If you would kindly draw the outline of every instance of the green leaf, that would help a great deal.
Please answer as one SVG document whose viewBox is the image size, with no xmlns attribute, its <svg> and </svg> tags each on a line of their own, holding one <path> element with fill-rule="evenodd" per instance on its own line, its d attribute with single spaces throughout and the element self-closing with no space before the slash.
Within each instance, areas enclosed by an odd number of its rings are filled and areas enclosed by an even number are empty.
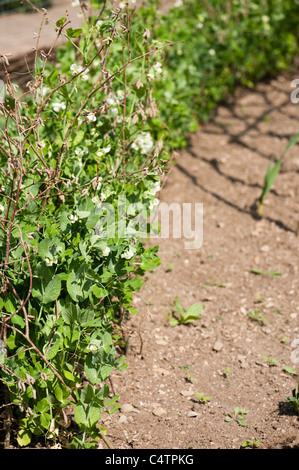
<svg viewBox="0 0 299 470">
<path fill-rule="evenodd" d="M 23 328 L 25 327 L 25 323 L 24 319 L 20 316 L 16 314 L 17 315 L 15 315 L 11 318 L 11 322 L 15 325 L 20 326 L 18 327 Z"/>
<path fill-rule="evenodd" d="M 183 315 L 185 311 L 185 310 L 182 306 L 177 296 L 176 295 L 175 302 L 176 308 L 180 315 Z"/>
<path fill-rule="evenodd" d="M 51 415 L 49 413 L 43 412 L 40 416 L 40 423 L 43 428 L 48 430 L 50 426 L 51 420 Z"/>
<path fill-rule="evenodd" d="M 53 337 L 53 341 L 49 350 L 47 354 L 47 359 L 50 360 L 54 358 L 57 354 L 59 351 L 61 344 L 61 337 L 59 333 L 57 332 L 55 332 Z"/>
<path fill-rule="evenodd" d="M 71 38 L 76 38 L 80 36 L 82 32 L 82 29 L 77 29 L 67 28 L 66 31 L 68 37 Z"/>
<path fill-rule="evenodd" d="M 111 399 L 108 400 L 104 403 L 105 407 L 113 405 L 119 398 L 119 394 L 116 395 Z"/>
<path fill-rule="evenodd" d="M 89 353 L 87 356 L 84 366 L 84 368 L 86 375 L 88 379 L 91 383 L 96 384 L 100 383 L 102 380 L 101 375 L 100 377 L 98 367 L 97 365 L 93 359 L 93 354 Z"/>
<path fill-rule="evenodd" d="M 73 145 L 76 146 L 83 140 L 85 134 L 83 130 L 79 130 L 76 135 L 73 141 Z"/>
<path fill-rule="evenodd" d="M 92 403 L 94 404 L 90 404 L 87 409 L 87 416 L 89 427 L 93 427 L 99 420 L 101 417 L 101 406 L 96 403 Z"/>
<path fill-rule="evenodd" d="M 18 433 L 17 437 L 17 441 L 20 446 L 23 447 L 28 445 L 31 441 L 31 437 L 32 435 L 30 431 L 26 429 L 21 429 Z"/>
<path fill-rule="evenodd" d="M 67 380 L 71 382 L 75 382 L 76 380 L 74 376 L 71 372 L 67 371 L 64 371 L 64 375 Z"/>
<path fill-rule="evenodd" d="M 108 365 L 104 365 L 101 369 L 100 371 L 100 375 L 102 379 L 102 381 L 105 381 L 110 375 L 112 371 L 112 366 Z"/>
<path fill-rule="evenodd" d="M 296 134 L 291 138 L 284 151 L 281 158 L 282 158 L 289 149 L 298 141 L 299 137 L 299 133 Z"/>
<path fill-rule="evenodd" d="M 82 287 L 80 283 L 77 279 L 76 274 L 72 271 L 69 276 L 67 282 L 67 289 L 69 294 L 74 301 L 78 302 L 82 300 L 83 298 L 83 292 Z"/>
<path fill-rule="evenodd" d="M 86 384 L 84 388 L 80 390 L 79 397 L 80 395 L 80 400 L 84 403 L 89 404 L 95 397 L 95 395 L 93 387 L 89 384 Z"/>
<path fill-rule="evenodd" d="M 61 290 L 61 280 L 57 274 L 48 284 L 44 292 L 43 299 L 42 303 L 46 304 L 50 302 L 52 302 L 57 299 L 60 294 Z"/>
<path fill-rule="evenodd" d="M 198 319 L 201 313 L 204 308 L 204 306 L 203 304 L 199 304 L 195 303 L 196 304 L 191 305 L 187 310 L 185 317 L 187 316 L 188 317 Z"/>
<path fill-rule="evenodd" d="M 52 241 L 50 238 L 46 238 L 41 241 L 38 246 L 38 253 L 40 257 L 44 260 L 45 258 L 49 256 L 49 251 L 51 244 L 52 246 Z"/>
<path fill-rule="evenodd" d="M 69 302 L 64 305 L 59 305 L 59 310 L 61 311 L 61 315 L 65 323 L 70 325 L 76 322 L 78 318 L 79 314 L 79 307 L 78 305 L 71 302 Z"/>
<path fill-rule="evenodd" d="M 78 321 L 79 324 L 86 327 L 87 326 L 89 326 L 93 324 L 93 319 L 94 321 L 95 314 L 94 310 L 90 308 L 91 309 L 86 308 L 88 309 L 82 309 L 79 316 Z"/>
<path fill-rule="evenodd" d="M 94 205 L 91 199 L 87 197 L 85 197 L 80 203 L 78 207 L 77 214 L 80 219 L 88 217 L 94 208 Z"/>
<path fill-rule="evenodd" d="M 100 287 L 96 285 L 94 285 L 92 292 L 98 299 L 102 299 L 108 295 L 110 293 L 104 288 Z"/>
<path fill-rule="evenodd" d="M 57 28 L 59 28 L 65 24 L 66 19 L 63 17 L 61 17 L 56 23 Z"/>
<path fill-rule="evenodd" d="M 50 407 L 48 400 L 45 398 L 43 398 L 43 399 L 39 401 L 35 407 L 35 411 L 38 413 L 44 413 L 48 411 Z"/>
<path fill-rule="evenodd" d="M 74 414 L 75 420 L 79 427 L 83 427 L 84 428 L 88 426 L 88 423 L 84 405 L 82 404 L 80 404 L 75 407 Z"/>
<path fill-rule="evenodd" d="M 138 290 L 142 287 L 144 283 L 142 279 L 139 277 L 135 277 L 135 278 L 126 282 L 126 286 L 129 286 L 133 291 L 137 291 Z"/>
<path fill-rule="evenodd" d="M 298 375 L 297 371 L 292 368 L 288 366 L 285 366 L 283 370 L 288 373 L 292 375 L 298 376 L 296 375 Z"/>
<path fill-rule="evenodd" d="M 54 393 L 55 397 L 59 402 L 63 402 L 64 399 L 63 392 L 62 388 L 57 384 L 54 389 Z"/>
</svg>

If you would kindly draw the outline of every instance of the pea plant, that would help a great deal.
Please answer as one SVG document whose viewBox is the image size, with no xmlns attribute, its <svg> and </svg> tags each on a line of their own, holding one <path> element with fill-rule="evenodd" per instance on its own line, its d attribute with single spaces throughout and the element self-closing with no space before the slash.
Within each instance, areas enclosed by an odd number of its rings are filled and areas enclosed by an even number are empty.
<svg viewBox="0 0 299 470">
<path fill-rule="evenodd" d="M 25 446 L 38 439 L 72 448 L 94 448 L 100 438 L 110 447 L 102 421 L 104 413 L 111 414 L 117 410 L 118 396 L 111 387 L 113 374 L 120 374 L 127 366 L 117 344 L 123 320 L 128 313 L 137 313 L 131 306 L 133 292 L 141 288 L 143 273 L 159 265 L 158 246 L 145 249 L 139 230 L 134 230 L 137 214 L 148 213 L 158 191 L 164 166 L 169 157 L 163 148 L 167 135 L 166 129 L 159 121 L 158 108 L 153 96 L 156 81 L 160 79 L 165 44 L 158 45 L 150 39 L 150 31 L 139 24 L 134 25 L 133 11 L 127 6 L 112 10 L 106 2 L 92 2 L 97 14 L 87 15 L 83 2 L 77 2 L 84 18 L 80 29 L 72 29 L 66 17 L 60 18 L 55 25 L 57 38 L 48 50 L 38 55 L 39 32 L 37 39 L 34 65 L 31 79 L 26 90 L 22 90 L 9 78 L 7 57 L 0 56 L 5 72 L 5 101 L 0 104 L 0 254 L 1 258 L 0 311 L 0 378 L 5 395 L 5 408 L 7 412 L 5 447 L 9 447 L 12 437 L 12 429 L 16 430 L 18 446 Z M 60 36 L 66 37 L 66 44 L 57 49 L 56 44 Z M 40 31 L 48 19 L 44 10 Z"/>
</svg>

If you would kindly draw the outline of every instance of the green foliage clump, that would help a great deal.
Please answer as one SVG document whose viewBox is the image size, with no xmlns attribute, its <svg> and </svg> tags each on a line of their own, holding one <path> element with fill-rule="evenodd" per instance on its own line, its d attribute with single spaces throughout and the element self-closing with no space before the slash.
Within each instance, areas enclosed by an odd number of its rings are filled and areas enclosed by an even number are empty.
<svg viewBox="0 0 299 470">
<path fill-rule="evenodd" d="M 36 58 L 34 74 L 29 93 L 20 94 L 8 76 L 5 103 L 1 105 L 0 186 L 1 207 L 0 232 L 1 278 L 0 314 L 1 336 L 1 379 L 19 422 L 18 445 L 27 446 L 34 436 L 44 436 L 48 439 L 63 442 L 65 446 L 79 448 L 94 447 L 99 438 L 105 439 L 105 430 L 100 423 L 103 412 L 116 412 L 118 395 L 113 395 L 107 381 L 114 372 L 121 373 L 127 366 L 116 350 L 121 336 L 122 319 L 128 314 L 137 312 L 131 305 L 134 292 L 141 288 L 143 274 L 159 265 L 158 246 L 144 248 L 138 216 L 146 218 L 156 198 L 163 164 L 163 134 L 152 121 L 158 112 L 151 94 L 154 81 L 145 75 L 159 67 L 146 50 L 135 52 L 126 42 L 129 36 L 128 15 L 109 11 L 111 16 L 83 22 L 81 30 L 65 29 L 65 17 L 56 22 L 57 34 L 65 34 L 68 43 L 57 51 L 56 63 L 49 63 L 48 57 Z M 78 431 L 72 440 L 66 412 L 72 408 Z M 145 43 L 137 28 L 130 25 L 130 40 Z M 152 46 L 149 40 L 145 47 L 149 52 Z"/>
<path fill-rule="evenodd" d="M 167 14 L 159 14 L 159 6 L 164 3 L 157 0 L 150 0 L 138 15 L 140 21 L 149 26 L 159 44 L 166 41 L 181 42 L 165 50 L 165 66 L 162 80 L 158 84 L 155 95 L 161 104 L 160 111 L 171 132 L 171 145 L 181 147 L 187 143 L 186 134 L 196 129 L 199 121 L 208 119 L 218 103 L 234 90 L 235 85 L 250 87 L 263 77 L 286 69 L 291 63 L 298 50 L 298 38 L 297 29 L 299 10 L 299 5 L 292 0 L 269 1 L 257 0 L 250 1 L 242 0 L 233 1 L 211 0 L 207 1 L 185 0 L 180 8 L 173 7 Z"/>
</svg>

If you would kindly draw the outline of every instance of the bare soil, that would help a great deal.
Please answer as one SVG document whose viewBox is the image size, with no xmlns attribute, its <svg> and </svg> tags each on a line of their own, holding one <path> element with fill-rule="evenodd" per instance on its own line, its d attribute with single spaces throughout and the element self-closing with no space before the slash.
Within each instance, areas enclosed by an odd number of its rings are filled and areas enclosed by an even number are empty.
<svg viewBox="0 0 299 470">
<path fill-rule="evenodd" d="M 135 296 L 134 303 L 140 312 L 128 320 L 125 327 L 129 342 L 127 356 L 128 368 L 123 374 L 112 377 L 115 392 L 120 394 L 121 410 L 105 420 L 109 439 L 115 449 L 238 449 L 246 441 L 259 442 L 259 448 L 274 449 L 299 448 L 299 420 L 287 399 L 297 385 L 298 377 L 284 370 L 289 366 L 299 374 L 299 365 L 291 342 L 299 338 L 298 241 L 296 230 L 299 219 L 298 201 L 299 191 L 299 146 L 294 146 L 286 155 L 282 170 L 265 202 L 263 219 L 258 218 L 256 213 L 257 201 L 261 192 L 265 172 L 270 160 L 280 156 L 290 139 L 298 130 L 298 106 L 290 101 L 290 84 L 296 73 L 260 83 L 254 90 L 238 90 L 228 103 L 219 106 L 213 119 L 190 136 L 188 148 L 176 153 L 175 160 L 159 197 L 162 202 L 203 203 L 204 211 L 203 245 L 199 250 L 186 250 L 183 239 L 158 239 L 162 264 L 154 273 L 150 273 L 142 290 Z M 189 325 L 170 326 L 168 316 L 172 311 L 176 295 L 185 307 L 202 302 L 205 307 L 199 320 Z M 248 426 L 243 426 L 235 420 L 225 420 L 236 407 L 247 410 L 244 420 Z M 195 391 L 211 399 L 202 404 Z M 260 270 L 264 275 L 254 274 L 251 270 Z M 268 271 L 279 271 L 277 278 Z M 260 312 L 253 319 L 252 312 Z"/>
</svg>

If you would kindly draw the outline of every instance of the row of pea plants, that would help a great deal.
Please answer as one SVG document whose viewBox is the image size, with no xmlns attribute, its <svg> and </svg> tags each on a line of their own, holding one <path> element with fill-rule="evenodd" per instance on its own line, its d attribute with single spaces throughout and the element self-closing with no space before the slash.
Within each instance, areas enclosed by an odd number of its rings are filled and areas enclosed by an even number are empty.
<svg viewBox="0 0 299 470">
<path fill-rule="evenodd" d="M 116 351 L 121 338 L 122 319 L 128 314 L 137 313 L 132 306 L 132 296 L 143 284 L 143 274 L 159 265 L 158 246 L 146 248 L 135 221 L 138 215 L 148 216 L 156 205 L 161 176 L 167 170 L 172 148 L 184 145 L 186 132 L 194 129 L 198 119 L 207 118 L 214 106 L 235 84 L 233 77 L 248 84 L 267 70 L 286 67 L 295 52 L 295 38 L 292 32 L 291 2 L 198 2 L 191 0 L 179 3 L 165 16 L 158 13 L 158 2 L 150 0 L 136 12 L 126 4 L 112 10 L 109 1 L 92 0 L 95 14 L 88 16 L 83 1 L 75 2 L 83 17 L 82 26 L 73 30 L 66 16 L 56 21 L 56 41 L 40 56 L 36 51 L 34 68 L 27 92 L 20 90 L 7 73 L 8 59 L 2 55 L 2 64 L 6 72 L 6 98 L 1 104 L 0 183 L 1 307 L 0 366 L 7 413 L 5 447 L 10 446 L 11 426 L 17 422 L 17 444 L 24 447 L 37 439 L 73 448 L 94 448 L 100 438 L 111 448 L 102 420 L 103 413 L 113 414 L 118 408 L 118 395 L 113 392 L 110 380 L 113 374 L 121 374 L 128 364 Z M 61 34 L 67 39 L 66 46 L 55 47 Z M 253 58 L 253 47 L 263 44 Z M 41 29 L 48 20 L 44 11 Z M 268 66 L 262 64 L 267 56 Z"/>
<path fill-rule="evenodd" d="M 14 421 L 18 422 L 17 444 L 24 447 L 40 438 L 44 443 L 56 441 L 65 447 L 78 448 L 94 447 L 100 438 L 110 447 L 101 418 L 103 413 L 111 414 L 117 410 L 118 394 L 113 393 L 109 380 L 114 372 L 120 374 L 126 367 L 125 360 L 117 354 L 116 346 L 121 337 L 121 321 L 129 313 L 136 313 L 131 305 L 133 292 L 142 286 L 142 275 L 159 264 L 158 247 L 145 248 L 133 226 L 127 231 L 131 219 L 135 219 L 141 210 L 148 212 L 155 203 L 165 160 L 163 142 L 166 132 L 152 132 L 152 121 L 159 112 L 152 94 L 156 78 L 161 72 L 160 58 L 164 47 L 157 45 L 144 28 L 132 22 L 132 12 L 127 9 L 101 9 L 96 17 L 86 18 L 80 29 L 72 29 L 64 16 L 55 23 L 58 38 L 63 34 L 67 39 L 67 46 L 56 52 L 54 43 L 41 57 L 37 54 L 28 93 L 20 90 L 7 73 L 5 102 L 1 104 L 0 184 L 1 204 L 0 234 L 1 256 L 1 353 L 0 358 L 1 380 L 5 387 L 7 409 L 13 410 Z M 7 419 L 5 446 L 10 445 L 9 419 Z M 2 57 L 3 65 L 7 72 L 7 57 Z M 44 13 L 43 24 L 48 16 Z"/>
</svg>

